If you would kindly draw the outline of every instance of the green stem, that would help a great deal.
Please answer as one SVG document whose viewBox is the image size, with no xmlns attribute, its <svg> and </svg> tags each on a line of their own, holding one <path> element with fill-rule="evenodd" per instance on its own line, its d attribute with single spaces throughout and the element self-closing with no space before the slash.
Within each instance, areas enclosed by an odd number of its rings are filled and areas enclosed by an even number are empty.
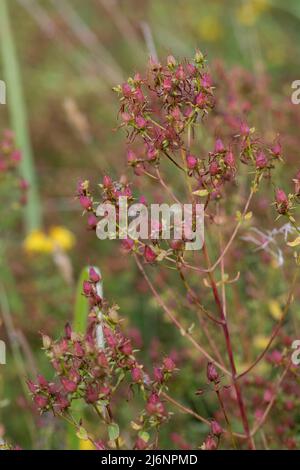
<svg viewBox="0 0 300 470">
<path fill-rule="evenodd" d="M 76 289 L 75 299 L 74 314 L 74 331 L 83 335 L 86 331 L 88 323 L 89 305 L 88 299 L 82 294 L 83 288 L 83 282 L 89 278 L 89 271 L 90 267 L 86 265 L 82 270 L 80 274 Z M 73 450 L 79 449 L 79 440 L 74 431 L 73 426 L 68 426 L 67 439 L 69 448 Z M 73 404 L 73 414 L 75 418 L 79 421 L 81 416 L 83 413 L 83 408 L 81 403 L 79 400 Z M 102 282 L 99 282 L 100 291 L 97 293 L 102 296 Z M 96 338 L 100 338 L 100 342 L 103 335 L 98 332 Z M 95 265 L 94 268 L 98 273 L 99 271 Z"/>
<path fill-rule="evenodd" d="M 6 84 L 8 99 L 7 98 L 11 119 L 12 127 L 15 133 L 17 146 L 22 150 L 22 157 L 21 168 L 22 176 L 26 179 L 30 186 L 28 193 L 28 202 L 25 208 L 25 223 L 27 232 L 40 228 L 42 222 L 40 201 L 37 186 L 35 169 L 29 133 L 27 116 L 22 84 L 20 69 L 18 60 L 10 21 L 9 10 L 6 0 L 0 0 L 0 38 L 4 73 Z"/>
</svg>

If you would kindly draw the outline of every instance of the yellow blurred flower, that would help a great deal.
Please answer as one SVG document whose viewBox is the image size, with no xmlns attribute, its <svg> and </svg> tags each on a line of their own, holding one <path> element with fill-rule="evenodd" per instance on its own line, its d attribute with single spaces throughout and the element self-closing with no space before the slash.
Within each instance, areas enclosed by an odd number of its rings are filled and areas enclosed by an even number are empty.
<svg viewBox="0 0 300 470">
<path fill-rule="evenodd" d="M 268 303 L 268 306 L 270 313 L 275 320 L 279 320 L 282 318 L 283 312 L 280 305 L 278 301 L 274 300 L 270 300 Z"/>
<path fill-rule="evenodd" d="M 271 6 L 270 1 L 268 0 L 252 0 L 253 8 L 257 10 L 255 11 L 262 12 L 268 10 Z"/>
<path fill-rule="evenodd" d="M 95 450 L 95 447 L 90 440 L 82 440 L 82 438 L 79 442 L 79 450 Z"/>
<path fill-rule="evenodd" d="M 209 42 L 213 42 L 216 41 L 222 37 L 223 33 L 223 28 L 221 23 L 217 16 L 210 15 L 205 15 L 207 16 L 203 16 L 200 20 L 199 27 L 200 33 L 203 39 Z"/>
<path fill-rule="evenodd" d="M 65 251 L 72 249 L 75 243 L 75 238 L 73 234 L 69 230 L 64 227 L 59 226 L 55 226 L 50 229 L 49 234 L 47 234 L 41 230 L 37 230 L 33 231 L 25 238 L 24 243 L 24 248 L 26 252 L 31 253 L 51 253 L 57 247 Z"/>
<path fill-rule="evenodd" d="M 236 13 L 237 20 L 243 25 L 248 26 L 253 26 L 261 14 L 269 8 L 270 6 L 269 0 L 249 0 L 242 4 L 238 9 Z"/>
<path fill-rule="evenodd" d="M 50 253 L 53 249 L 53 244 L 51 240 L 43 231 L 39 230 L 34 230 L 36 231 L 33 231 L 25 238 L 24 243 L 24 249 L 29 253 Z"/>
<path fill-rule="evenodd" d="M 53 244 L 66 251 L 68 251 L 74 247 L 75 243 L 75 238 L 72 232 L 71 232 L 67 229 L 65 227 L 59 226 L 55 226 L 50 229 L 49 234 L 51 240 L 52 240 Z"/>
<path fill-rule="evenodd" d="M 262 350 L 266 348 L 268 344 L 270 338 L 264 335 L 259 334 L 255 336 L 253 342 L 254 346 L 258 349 L 260 349 Z"/>
</svg>

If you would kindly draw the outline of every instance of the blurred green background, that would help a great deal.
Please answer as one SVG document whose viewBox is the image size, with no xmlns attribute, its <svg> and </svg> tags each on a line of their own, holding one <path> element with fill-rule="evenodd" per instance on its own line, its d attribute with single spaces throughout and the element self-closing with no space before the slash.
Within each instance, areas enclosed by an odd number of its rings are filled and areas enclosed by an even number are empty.
<svg viewBox="0 0 300 470">
<path fill-rule="evenodd" d="M 138 70 L 144 71 L 149 54 L 162 58 L 171 53 L 178 57 L 192 57 L 197 47 L 206 55 L 210 63 L 222 61 L 228 68 L 238 64 L 259 76 L 268 73 L 271 89 L 286 102 L 289 98 L 291 82 L 300 78 L 300 0 L 9 0 L 7 2 L 25 99 L 42 215 L 41 231 L 47 233 L 52 226 L 66 227 L 74 236 L 76 244 L 59 264 L 46 255 L 36 257 L 24 252 L 23 243 L 26 235 L 19 216 L 9 215 L 15 231 L 6 231 L 6 219 L 0 222 L 2 260 L 0 274 L 5 291 L 2 295 L 2 311 L 7 298 L 9 314 L 13 319 L 13 331 L 19 331 L 18 347 L 25 359 L 26 371 L 18 370 L 14 365 L 10 347 L 7 367 L 0 365 L 0 433 L 24 447 L 60 446 L 59 439 L 51 435 L 51 424 L 41 421 L 41 436 L 37 440 L 20 383 L 28 373 L 34 375 L 36 368 L 46 368 L 39 349 L 40 341 L 38 330 L 49 331 L 55 335 L 72 316 L 75 284 L 82 267 L 88 263 L 100 266 L 104 277 L 105 295 L 120 304 L 130 326 L 140 328 L 146 351 L 154 337 L 158 334 L 164 352 L 172 351 L 173 341 L 168 332 L 169 327 L 159 320 L 159 310 L 144 297 L 147 288 L 136 280 L 136 272 L 128 257 L 121 257 L 114 243 L 100 243 L 87 231 L 74 196 L 79 178 L 98 184 L 106 172 L 115 177 L 126 174 L 124 136 L 116 130 L 118 103 L 111 89 Z M 10 128 L 10 106 L 0 106 L 0 128 Z M 5 76 L 4 62 L 0 60 L 0 80 Z M 2 321 L 1 337 L 8 338 L 8 332 Z M 297 161 L 299 154 L 292 157 Z"/>
</svg>

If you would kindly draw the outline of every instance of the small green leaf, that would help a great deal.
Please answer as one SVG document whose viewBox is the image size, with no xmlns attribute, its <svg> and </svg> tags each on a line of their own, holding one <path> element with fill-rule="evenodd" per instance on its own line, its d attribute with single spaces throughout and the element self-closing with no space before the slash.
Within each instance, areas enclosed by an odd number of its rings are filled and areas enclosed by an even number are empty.
<svg viewBox="0 0 300 470">
<path fill-rule="evenodd" d="M 243 221 L 242 220 L 242 215 L 240 211 L 236 211 L 236 215 L 235 213 L 236 217 L 236 220 L 239 222 Z"/>
<path fill-rule="evenodd" d="M 164 250 L 160 250 L 160 251 L 156 259 L 159 262 L 163 260 L 167 255 L 167 252 Z"/>
<path fill-rule="evenodd" d="M 145 442 L 147 443 L 148 442 L 150 437 L 149 433 L 148 433 L 145 431 L 140 431 L 138 434 L 141 439 Z"/>
<path fill-rule="evenodd" d="M 108 431 L 109 439 L 110 441 L 114 441 L 114 440 L 118 439 L 119 435 L 119 427 L 117 423 L 113 423 L 108 426 Z"/>
<path fill-rule="evenodd" d="M 192 194 L 197 196 L 204 197 L 208 195 L 209 193 L 210 192 L 206 189 L 199 189 L 201 190 L 197 190 L 192 193 Z"/>
<path fill-rule="evenodd" d="M 131 421 L 131 425 L 132 429 L 136 430 L 140 430 L 142 427 L 141 425 L 133 421 Z"/>
<path fill-rule="evenodd" d="M 291 247 L 295 247 L 299 245 L 300 245 L 300 236 L 298 236 L 295 240 L 287 243 L 287 245 Z"/>
<path fill-rule="evenodd" d="M 86 430 L 84 429 L 86 428 L 80 427 L 76 434 L 77 437 L 82 440 L 88 440 L 88 434 Z"/>
</svg>

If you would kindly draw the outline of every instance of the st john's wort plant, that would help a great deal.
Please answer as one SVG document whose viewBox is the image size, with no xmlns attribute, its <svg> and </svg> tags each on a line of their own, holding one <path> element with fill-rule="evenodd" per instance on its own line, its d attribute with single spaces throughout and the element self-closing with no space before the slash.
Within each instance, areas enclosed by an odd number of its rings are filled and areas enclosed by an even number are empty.
<svg viewBox="0 0 300 470">
<path fill-rule="evenodd" d="M 285 332 L 284 328 L 294 296 L 299 266 L 298 237 L 285 243 L 284 250 L 290 269 L 284 281 L 287 286 L 279 315 L 268 336 L 260 337 L 261 352 L 251 347 L 254 320 L 244 311 L 252 305 L 240 303 L 238 288 L 242 282 L 250 299 L 263 312 L 267 297 L 258 288 L 253 295 L 254 275 L 247 269 L 246 256 L 239 262 L 244 235 L 256 221 L 256 207 L 271 187 L 271 196 L 264 207 L 267 219 L 274 229 L 275 223 L 288 223 L 298 233 L 296 212 L 299 201 L 299 174 L 295 176 L 289 193 L 276 185 L 276 171 L 285 162 L 280 138 L 269 141 L 247 122 L 246 108 L 233 107 L 222 113 L 212 77 L 207 68 L 204 56 L 198 51 L 193 60 L 180 62 L 170 55 L 165 66 L 151 60 L 146 75 L 137 74 L 115 89 L 120 99 L 120 125 L 127 133 L 127 164 L 133 169 L 135 188 L 124 175 L 117 181 L 107 175 L 102 180 L 99 193 L 95 194 L 88 180 L 79 182 L 76 196 L 87 217 L 88 229 L 95 230 L 99 219 L 95 211 L 99 203 L 108 201 L 118 207 L 118 196 L 127 196 L 130 201 L 147 201 L 147 196 L 139 191 L 144 188 L 152 195 L 179 203 L 203 203 L 205 208 L 205 243 L 200 253 L 185 251 L 187 239 L 166 241 L 155 238 L 146 240 L 122 240 L 123 252 L 132 253 L 140 274 L 162 312 L 179 333 L 178 342 L 185 345 L 181 351 L 181 361 L 192 365 L 194 383 L 190 378 L 185 392 L 181 368 L 174 378 L 181 383 L 181 396 L 190 393 L 191 382 L 199 404 L 190 408 L 163 388 L 165 367 L 173 370 L 175 365 L 165 364 L 155 372 L 154 380 L 145 375 L 131 348 L 124 353 L 124 338 L 113 321 L 104 301 L 96 297 L 91 278 L 84 286 L 84 294 L 90 298 L 92 312 L 96 304 L 103 312 L 103 321 L 91 313 L 91 326 L 86 336 L 78 339 L 75 332 L 62 340 L 68 354 L 58 364 L 54 356 L 52 340 L 48 340 L 47 350 L 58 376 L 64 378 L 57 390 L 44 381 L 30 387 L 39 408 L 67 416 L 75 397 L 86 400 L 87 387 L 92 387 L 95 407 L 108 426 L 114 423 L 107 406 L 115 386 L 126 371 L 131 372 L 131 381 L 140 383 L 141 392 L 146 394 L 146 408 L 132 427 L 139 429 L 140 446 L 159 447 L 159 436 L 144 439 L 144 431 L 149 432 L 149 409 L 159 414 L 159 425 L 166 417 L 165 402 L 206 426 L 209 431 L 203 443 L 194 443 L 204 449 L 282 446 L 290 448 L 297 446 L 293 431 L 296 424 L 291 412 L 296 405 L 300 390 L 296 378 L 298 373 L 290 360 L 291 331 Z M 96 377 L 90 371 L 91 363 L 88 359 L 79 375 L 69 377 L 69 371 L 74 370 L 75 343 L 79 342 L 84 358 L 88 353 L 94 330 L 100 322 L 103 328 L 108 356 L 108 372 Z M 197 411 L 207 400 L 215 402 L 211 413 Z M 270 322 L 262 314 L 255 340 Z M 256 268 L 263 287 L 263 270 L 270 266 L 265 261 Z M 182 286 L 175 296 L 172 290 L 175 274 Z M 180 446 L 186 446 L 184 437 L 177 434 L 171 438 Z M 116 445 L 121 445 L 118 432 L 114 433 Z M 270 438 L 266 439 L 264 432 L 269 423 Z M 242 352 L 237 340 L 241 338 L 245 345 Z M 239 265 L 240 273 L 233 275 L 235 264 Z M 155 271 L 160 273 L 160 283 L 156 283 Z M 64 412 L 57 397 L 63 396 Z M 103 385 L 108 393 L 103 395 L 100 390 Z M 272 416 L 274 407 L 281 413 Z M 190 319 L 195 316 L 199 328 Z M 158 424 L 155 414 L 154 427 Z"/>
</svg>

